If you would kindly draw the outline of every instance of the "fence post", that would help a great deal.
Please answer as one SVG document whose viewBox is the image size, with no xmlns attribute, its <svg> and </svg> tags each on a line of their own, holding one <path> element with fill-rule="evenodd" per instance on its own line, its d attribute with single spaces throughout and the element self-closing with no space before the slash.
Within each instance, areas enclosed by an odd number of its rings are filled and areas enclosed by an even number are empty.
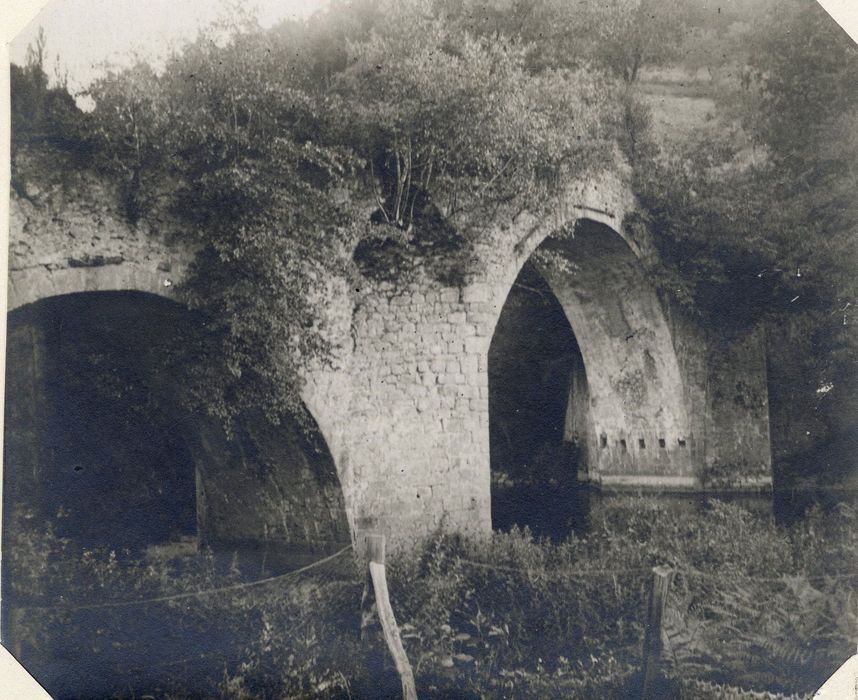
<svg viewBox="0 0 858 700">
<path fill-rule="evenodd" d="M 401 682 L 404 700 L 417 700 L 416 685 L 411 667 L 402 643 L 390 600 L 386 578 L 385 555 L 385 539 L 383 535 L 368 535 L 366 539 L 367 549 L 367 574 L 361 604 L 361 639 L 366 639 L 370 628 L 374 625 L 376 617 L 380 621 L 384 639 L 391 654 Z"/>
<path fill-rule="evenodd" d="M 657 697 L 657 690 L 654 686 L 660 671 L 662 647 L 662 622 L 668 594 L 675 571 L 667 567 L 660 566 L 653 568 L 643 652 L 643 674 L 641 700 L 652 700 Z"/>
<path fill-rule="evenodd" d="M 366 535 L 366 552 L 367 564 L 364 589 L 362 595 L 361 605 L 360 636 L 361 640 L 365 639 L 378 619 L 376 614 L 377 603 L 373 588 L 373 584 L 368 564 L 374 562 L 384 566 L 386 557 L 384 535 Z"/>
</svg>

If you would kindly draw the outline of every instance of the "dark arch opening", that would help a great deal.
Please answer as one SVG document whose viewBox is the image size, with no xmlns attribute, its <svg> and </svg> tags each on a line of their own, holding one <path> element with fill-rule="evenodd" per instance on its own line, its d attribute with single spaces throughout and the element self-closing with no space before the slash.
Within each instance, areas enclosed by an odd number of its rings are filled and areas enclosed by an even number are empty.
<svg viewBox="0 0 858 700">
<path fill-rule="evenodd" d="M 113 293 L 75 294 L 49 298 L 12 311 L 8 316 L 4 458 L 4 534 L 22 517 L 50 525 L 54 534 L 84 548 L 109 547 L 138 553 L 143 547 L 196 535 L 195 466 L 189 447 L 176 427 L 176 415 L 167 395 L 152 382 L 157 348 L 171 328 L 185 321 L 186 312 L 180 305 L 151 295 L 119 292 Z"/>
<path fill-rule="evenodd" d="M 582 490 L 578 488 L 577 471 L 584 468 L 586 430 L 579 417 L 585 413 L 587 391 L 583 360 L 573 331 L 559 302 L 549 286 L 530 261 L 524 265 L 507 297 L 494 332 L 488 355 L 490 455 L 492 478 L 492 519 L 494 528 L 504 530 L 513 526 L 528 527 L 537 535 L 561 540 L 570 530 L 584 528 L 586 513 Z"/>
<path fill-rule="evenodd" d="M 239 557 L 241 570 L 255 576 L 266 567 L 284 569 L 351 541 L 336 466 L 311 415 L 283 416 L 277 426 L 262 415 L 241 415 L 230 438 L 219 421 L 189 408 L 183 398 L 199 378 L 184 382 L 196 372 L 211 376 L 201 365 L 201 352 L 218 352 L 204 344 L 205 319 L 180 303 L 140 291 L 71 293 L 41 300 L 9 313 L 4 471 L 4 539 L 37 523 L 79 549 L 114 548 L 119 556 L 139 557 L 152 545 L 182 541 L 192 553 L 198 545 Z"/>
<path fill-rule="evenodd" d="M 205 319 L 176 302 L 143 292 L 114 291 L 71 294 L 41 300 L 9 312 L 5 410 L 2 613 L 4 642 L 54 697 L 105 697 L 163 687 L 165 670 L 177 658 L 193 657 L 193 671 L 180 667 L 167 680 L 201 698 L 223 678 L 225 664 L 238 669 L 259 629 L 233 625 L 235 617 L 205 617 L 211 598 L 194 596 L 178 607 L 146 602 L 181 591 L 199 591 L 280 574 L 351 540 L 335 463 L 311 416 L 286 418 L 276 426 L 261 415 L 241 415 L 230 439 L 219 421 L 187 408 L 178 386 L 185 372 L 192 372 Z M 188 357 L 175 353 L 175 343 L 185 343 Z M 123 606 L 100 608 L 106 601 L 123 601 Z M 244 597 L 231 601 L 238 611 Z"/>
</svg>

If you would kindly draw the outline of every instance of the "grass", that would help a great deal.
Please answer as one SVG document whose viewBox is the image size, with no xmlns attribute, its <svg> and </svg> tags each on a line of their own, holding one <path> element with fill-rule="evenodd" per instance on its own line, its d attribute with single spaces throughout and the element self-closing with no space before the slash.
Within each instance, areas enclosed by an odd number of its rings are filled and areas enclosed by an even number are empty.
<svg viewBox="0 0 858 700">
<path fill-rule="evenodd" d="M 388 561 L 388 575 L 393 605 L 422 698 L 627 698 L 636 691 L 651 566 L 666 565 L 677 570 L 664 623 L 667 635 L 664 697 L 718 697 L 732 687 L 729 697 L 750 698 L 749 691 L 809 695 L 854 651 L 856 579 L 841 574 L 857 571 L 858 533 L 855 511 L 846 507 L 828 515 L 814 510 L 798 525 L 784 531 L 767 518 L 716 500 L 697 518 L 670 510 L 653 498 L 609 505 L 593 521 L 589 534 L 553 544 L 518 529 L 478 541 L 441 534 Z M 53 683 L 58 695 L 112 693 L 120 697 L 321 698 L 399 697 L 399 684 L 378 636 L 373 644 L 358 641 L 358 612 L 364 576 L 349 558 L 307 576 L 191 601 L 161 604 L 131 611 L 115 609 L 67 614 L 57 610 L 22 622 L 29 662 Z M 112 586 L 101 598 L 116 599 L 141 592 L 141 569 L 132 567 L 125 579 L 107 553 L 72 565 L 35 547 L 33 567 L 19 560 L 10 577 L 23 584 L 28 571 L 35 572 L 31 587 L 64 575 L 69 599 L 97 598 L 101 586 Z M 148 560 L 147 590 L 187 590 L 218 577 L 203 565 L 181 567 L 164 555 Z M 87 676 L 77 676 L 56 663 L 70 653 L 88 658 Z"/>
</svg>

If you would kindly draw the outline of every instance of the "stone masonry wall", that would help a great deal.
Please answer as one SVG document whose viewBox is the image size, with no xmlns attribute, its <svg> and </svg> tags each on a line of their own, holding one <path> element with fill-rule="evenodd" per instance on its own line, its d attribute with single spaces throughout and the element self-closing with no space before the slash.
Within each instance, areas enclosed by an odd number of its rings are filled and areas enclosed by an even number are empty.
<svg viewBox="0 0 858 700">
<path fill-rule="evenodd" d="M 709 337 L 707 341 L 708 373 L 708 401 L 704 414 L 707 418 L 705 463 L 702 480 L 707 488 L 741 488 L 768 487 L 772 484 L 767 377 L 764 334 L 758 330 L 731 337 Z"/>
<path fill-rule="evenodd" d="M 28 197 L 13 195 L 10 202 L 10 229 L 8 295 L 8 308 L 12 309 L 37 300 L 70 292 L 119 290 L 126 289 L 149 292 L 173 298 L 176 281 L 181 279 L 194 251 L 173 243 L 174 233 L 169 219 L 142 221 L 132 227 L 118 208 L 118 198 L 112 187 L 91 177 L 78 175 L 67 182 L 28 188 Z"/>
<path fill-rule="evenodd" d="M 572 267 L 568 271 L 549 265 L 542 265 L 543 274 L 563 306 L 582 351 L 590 394 L 589 410 L 594 432 L 588 441 L 589 481 L 602 485 L 651 484 L 662 488 L 692 485 L 694 467 L 685 443 L 689 432 L 688 407 L 684 400 L 681 376 L 669 329 L 652 285 L 647 280 L 641 264 L 626 244 L 611 228 L 586 222 L 577 229 L 574 239 L 556 242 L 552 248 Z"/>
<path fill-rule="evenodd" d="M 711 489 L 750 489 L 770 487 L 772 483 L 767 374 L 764 336 L 761 330 L 712 337 L 691 320 L 688 313 L 663 301 L 663 305 L 667 310 L 671 331 L 684 380 L 685 397 L 689 408 L 690 424 L 688 447 L 693 457 L 700 486 Z"/>
<path fill-rule="evenodd" d="M 357 533 L 369 530 L 422 536 L 440 528 L 477 534 L 489 532 L 491 524 L 487 355 L 493 331 L 510 288 L 522 265 L 546 237 L 585 216 L 619 228 L 629 198 L 623 186 L 613 178 L 570 186 L 564 199 L 556 203 L 554 216 L 538 220 L 525 213 L 486 236 L 477 249 L 477 264 L 462 287 L 446 286 L 424 275 L 400 288 L 389 282 L 365 285 L 357 297 L 352 327 L 354 350 L 344 373 L 350 376 L 346 425 L 341 425 L 343 450 L 334 451 Z M 326 403 L 337 399 L 332 393 Z"/>
<path fill-rule="evenodd" d="M 622 177 L 608 174 L 571 185 L 550 207 L 551 215 L 538 217 L 523 212 L 477 238 L 474 263 L 461 284 L 443 283 L 421 269 L 404 283 L 366 280 L 352 289 L 344 280 L 332 280 L 321 303 L 338 349 L 333 368 L 309 367 L 304 398 L 324 437 L 336 464 L 352 536 L 361 541 L 360 533 L 380 530 L 400 542 L 441 529 L 480 534 L 491 528 L 487 354 L 492 334 L 508 292 L 523 264 L 547 237 L 584 219 L 602 224 L 637 257 L 643 244 L 628 237 L 621 223 L 634 204 Z M 603 476 L 633 477 L 670 476 L 690 479 L 692 462 L 701 455 L 701 414 L 715 413 L 711 405 L 701 401 L 697 388 L 719 348 L 711 347 L 708 356 L 691 336 L 676 343 L 674 319 L 649 323 L 657 315 L 652 296 L 597 301 L 597 287 L 586 301 L 587 289 L 575 290 L 578 311 L 604 340 L 590 348 L 578 337 L 585 361 L 606 349 L 629 368 L 650 371 L 659 387 L 647 400 L 628 403 L 614 418 L 592 405 L 599 395 L 588 367 L 593 425 L 600 435 L 612 419 L 609 450 L 597 449 L 591 462 Z M 90 193 L 55 194 L 40 205 L 13 197 L 9 292 L 10 308 L 50 295 L 92 289 L 136 288 L 169 296 L 193 253 L 171 246 L 167 222 L 151 222 L 130 228 L 111 212 L 87 203 L 104 197 L 96 186 Z M 651 340 L 629 339 L 630 352 L 616 344 L 616 333 L 604 331 L 608 301 L 619 304 L 627 325 Z M 758 405 L 753 414 L 731 409 L 709 422 L 724 436 L 744 429 L 735 425 L 755 415 L 760 436 L 765 433 Z M 643 436 L 647 459 L 613 460 L 613 447 L 622 429 L 628 432 L 627 448 L 635 449 Z M 721 440 L 705 449 L 707 464 L 717 464 Z M 619 387 L 600 389 L 607 405 L 617 397 Z M 764 464 L 761 440 L 744 443 L 759 453 L 755 463 Z M 750 359 L 735 368 L 736 373 L 759 370 Z M 598 287 L 599 275 L 593 274 L 587 285 Z M 599 435 L 588 437 L 599 446 Z"/>
</svg>

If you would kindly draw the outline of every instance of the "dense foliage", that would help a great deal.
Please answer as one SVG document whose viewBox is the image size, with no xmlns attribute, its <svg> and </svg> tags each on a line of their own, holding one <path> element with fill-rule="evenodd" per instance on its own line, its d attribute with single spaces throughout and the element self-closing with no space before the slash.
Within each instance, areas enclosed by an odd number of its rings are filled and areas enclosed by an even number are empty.
<svg viewBox="0 0 858 700">
<path fill-rule="evenodd" d="M 812 0 L 760 1 L 716 9 L 700 1 L 645 0 L 580 3 L 540 0 L 478 2 L 359 0 L 336 3 L 305 21 L 288 21 L 266 31 L 242 15 L 210 28 L 174 55 L 160 72 L 144 64 L 106 74 L 89 88 L 93 112 L 80 114 L 62 86 L 48 87 L 42 39 L 24 67 L 12 67 L 15 149 L 30 141 L 47 142 L 115 175 L 129 219 L 168 209 L 179 216 L 199 252 L 186 292 L 209 317 L 210 340 L 224 362 L 213 362 L 188 394 L 227 423 L 246 406 L 263 406 L 272 417 L 296 407 L 302 366 L 332 356 L 319 299 L 330 296 L 327 279 L 361 275 L 396 280 L 421 260 L 424 268 L 450 284 L 460 282 L 475 238 L 503 214 L 546 206 L 561 183 L 610 161 L 615 142 L 631 162 L 642 212 L 627 225 L 647 227 L 660 253 L 654 271 L 664 291 L 699 316 L 705 327 L 720 333 L 765 324 L 772 339 L 771 367 L 781 380 L 772 401 L 776 422 L 797 426 L 799 414 L 811 415 L 818 387 L 833 386 L 825 401 L 831 409 L 810 432 L 813 438 L 784 447 L 783 453 L 808 450 L 855 427 L 850 378 L 858 375 L 851 311 L 855 304 L 858 134 L 858 51 Z M 656 67 L 708 71 L 696 89 L 716 102 L 712 120 L 692 127 L 687 139 L 656 139 L 640 83 Z M 797 361 L 784 353 L 787 338 L 805 340 L 809 351 Z M 13 186 L 25 176 L 13 166 Z"/>
<path fill-rule="evenodd" d="M 628 697 L 637 688 L 651 567 L 665 564 L 676 571 L 666 613 L 667 697 L 724 697 L 681 689 L 692 678 L 742 688 L 808 695 L 854 651 L 856 534 L 854 509 L 812 513 L 802 524 L 784 532 L 767 518 L 716 500 L 692 513 L 651 500 L 606 501 L 586 537 L 573 536 L 557 544 L 534 541 L 527 532 L 496 533 L 490 541 L 475 542 L 442 536 L 392 560 L 388 567 L 392 602 L 422 698 Z M 89 665 L 103 679 L 119 674 L 130 683 L 129 694 L 153 691 L 231 698 L 268 697 L 399 697 L 398 682 L 380 639 L 360 644 L 357 633 L 362 577 L 345 557 L 302 575 L 220 593 L 131 607 L 66 610 L 66 606 L 150 597 L 212 588 L 240 581 L 206 557 L 197 562 L 149 554 L 139 565 L 124 564 L 105 552 L 74 555 L 60 539 L 40 536 L 14 546 L 10 566 L 28 605 L 56 604 L 45 584 L 62 578 L 66 602 L 17 619 L 32 668 L 40 668 L 50 650 L 65 659 L 71 646 L 87 648 Z M 79 682 L 61 674 L 53 677 L 56 684 Z"/>
<path fill-rule="evenodd" d="M 472 35 L 429 4 L 416 2 L 364 2 L 333 8 L 304 24 L 287 23 L 265 32 L 247 18 L 210 29 L 172 58 L 160 74 L 144 63 L 102 76 L 88 88 L 95 110 L 79 117 L 79 146 L 85 144 L 95 166 L 116 176 L 130 220 L 167 208 L 179 216 L 199 250 L 186 290 L 192 302 L 210 315 L 209 329 L 229 369 L 217 382 L 210 375 L 190 393 L 227 421 L 247 406 L 264 406 L 271 416 L 295 407 L 301 367 L 330 355 L 320 311 L 328 278 L 353 274 L 351 255 L 362 239 L 412 247 L 419 254 L 430 255 L 437 240 L 462 249 L 504 209 L 537 209 L 571 176 L 582 173 L 609 152 L 613 123 L 610 81 L 582 70 L 548 69 L 537 77 L 527 74 L 525 52 L 517 45 Z M 37 58 L 16 79 L 16 92 L 38 94 L 47 82 Z M 363 274 L 377 274 L 385 262 L 370 252 L 358 258 Z M 27 139 L 23 115 L 16 122 L 16 138 Z M 367 217 L 364 193 L 374 202 Z M 341 193 L 350 186 L 353 203 Z"/>
<path fill-rule="evenodd" d="M 813 691 L 850 652 L 855 614 L 851 601 L 855 581 L 830 575 L 836 572 L 851 572 L 855 555 L 853 536 L 840 518 L 827 520 L 818 513 L 787 534 L 742 508 L 714 501 L 695 517 L 653 502 L 607 503 L 585 538 L 571 537 L 560 544 L 534 543 L 526 533 L 497 534 L 489 546 L 443 539 L 399 566 L 392 595 L 416 630 L 413 655 L 440 666 L 449 655 L 456 661 L 457 679 L 470 678 L 477 688 L 488 682 L 527 698 L 541 693 L 528 685 L 550 679 L 551 694 L 565 688 L 576 697 L 625 695 L 639 665 L 651 566 L 667 564 L 677 570 L 667 620 L 668 654 L 675 677 L 700 678 L 744 687 L 792 693 Z"/>
<path fill-rule="evenodd" d="M 794 1 L 772 15 L 770 24 L 754 26 L 742 39 L 747 56 L 743 76 L 721 82 L 720 109 L 711 125 L 697 128 L 687 142 L 663 143 L 654 162 L 638 163 L 637 186 L 661 252 L 668 265 L 679 269 L 680 294 L 687 294 L 704 313 L 746 325 L 796 309 L 831 310 L 855 297 L 853 266 L 858 255 L 854 236 L 858 220 L 855 171 L 856 147 L 854 121 L 858 116 L 858 94 L 853 87 L 858 76 L 858 49 L 817 7 Z M 802 300 L 798 307 L 789 306 L 796 295 Z"/>
<path fill-rule="evenodd" d="M 807 453 L 803 469 L 817 470 L 828 481 L 843 478 L 853 463 L 845 454 L 853 448 L 858 416 L 855 404 L 858 355 L 852 310 L 858 298 L 855 270 L 858 265 L 858 170 L 858 131 L 858 49 L 816 4 L 795 0 L 759 14 L 721 38 L 709 36 L 709 65 L 716 68 L 709 93 L 716 98 L 716 112 L 711 122 L 694 129 L 687 139 L 655 144 L 636 159 L 635 186 L 643 208 L 643 224 L 651 231 L 660 254 L 659 276 L 666 291 L 717 333 L 763 325 L 769 337 L 770 390 L 776 459 Z M 719 45 L 731 58 L 713 58 Z"/>
</svg>

